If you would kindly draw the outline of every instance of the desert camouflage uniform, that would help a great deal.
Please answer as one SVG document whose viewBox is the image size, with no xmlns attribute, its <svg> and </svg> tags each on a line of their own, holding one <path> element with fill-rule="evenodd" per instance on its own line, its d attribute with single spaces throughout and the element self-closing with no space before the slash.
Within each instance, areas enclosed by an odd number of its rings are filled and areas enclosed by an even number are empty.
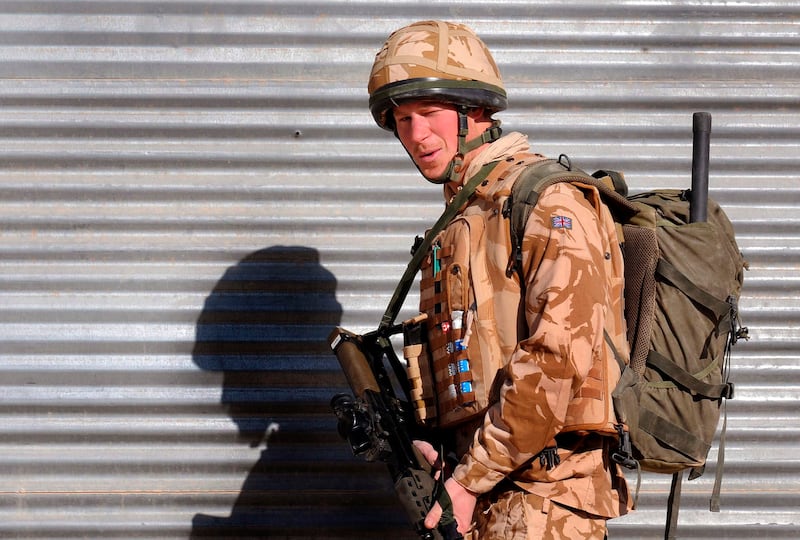
<svg viewBox="0 0 800 540">
<path fill-rule="evenodd" d="M 614 222 L 594 187 L 579 188 L 567 183 L 546 188 L 528 222 L 523 247 L 525 302 L 524 322 L 519 315 L 521 288 L 517 279 L 506 274 L 510 251 L 509 222 L 498 211 L 498 201 L 508 196 L 513 181 L 522 167 L 478 188 L 477 198 L 462 214 L 483 213 L 486 218 L 485 241 L 498 335 L 505 364 L 494 384 L 498 390 L 453 475 L 465 488 L 480 495 L 471 539 L 526 540 L 537 538 L 604 538 L 606 519 L 625 514 L 629 508 L 626 484 L 618 467 L 609 460 L 614 420 L 610 392 L 619 377 L 619 369 L 603 336 L 606 329 L 619 351 L 627 352 L 623 311 L 622 256 Z M 549 469 L 540 452 L 557 444 L 558 463 Z"/>
<path fill-rule="evenodd" d="M 613 414 L 610 393 L 620 373 L 603 336 L 605 329 L 622 355 L 627 355 L 623 314 L 622 258 L 614 225 L 595 188 L 560 184 L 545 190 L 529 220 L 523 247 L 524 285 L 506 273 L 511 249 L 508 221 L 500 210 L 522 165 L 498 176 L 492 176 L 478 189 L 476 199 L 463 212 L 464 216 L 479 214 L 488 276 L 479 285 L 484 290 L 469 297 L 477 304 L 476 336 L 458 352 L 468 351 L 474 386 L 461 392 L 457 408 L 442 408 L 423 399 L 433 393 L 451 401 L 449 365 L 436 362 L 443 357 L 441 324 L 458 320 L 433 320 L 473 307 L 444 305 L 430 309 L 431 289 L 423 284 L 420 309 L 426 312 L 436 385 L 414 373 L 420 394 L 415 397 L 419 420 L 445 425 L 462 421 L 460 432 L 469 436 L 455 449 L 462 458 L 453 475 L 464 487 L 480 495 L 473 539 L 603 538 L 606 519 L 624 514 L 628 507 L 626 485 L 617 467 L 609 462 L 609 445 L 614 443 Z M 507 107 L 506 94 L 497 66 L 484 43 L 467 26 L 441 21 L 420 21 L 394 32 L 377 54 L 369 80 L 370 110 L 378 126 L 393 132 L 391 109 L 404 100 L 435 99 L 457 106 L 460 121 L 467 121 L 463 108 L 481 107 L 488 116 Z M 483 163 L 511 158 L 513 163 L 529 146 L 512 142 L 525 137 L 513 133 L 496 140 L 498 124 L 470 142 L 460 133 L 457 158 L 490 141 L 468 165 L 455 158 L 451 169 L 435 182 L 445 182 L 445 199 L 452 197 L 451 183 L 473 174 Z M 487 412 L 473 420 L 457 417 L 470 406 L 463 393 L 474 394 L 481 408 L 489 402 Z M 557 444 L 559 463 L 547 468 L 540 460 L 541 452 Z M 478 377 L 480 368 L 489 366 L 488 377 Z M 429 406 L 440 409 L 427 417 Z M 524 288 L 524 311 L 519 307 Z M 448 233 L 456 234 L 456 223 Z"/>
</svg>

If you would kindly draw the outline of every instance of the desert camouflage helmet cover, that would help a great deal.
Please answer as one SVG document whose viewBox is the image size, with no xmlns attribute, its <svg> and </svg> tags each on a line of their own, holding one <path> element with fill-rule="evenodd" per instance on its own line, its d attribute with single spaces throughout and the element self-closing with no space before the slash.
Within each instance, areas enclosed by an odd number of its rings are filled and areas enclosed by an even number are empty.
<svg viewBox="0 0 800 540">
<path fill-rule="evenodd" d="M 384 129 L 393 130 L 392 120 L 387 113 L 393 105 L 403 100 L 432 98 L 473 107 L 484 107 L 491 112 L 503 110 L 507 107 L 507 97 L 499 71 L 489 50 L 479 37 L 468 26 L 442 21 L 422 21 L 411 24 L 392 33 L 375 58 L 368 85 L 370 110 L 377 124 Z"/>
</svg>

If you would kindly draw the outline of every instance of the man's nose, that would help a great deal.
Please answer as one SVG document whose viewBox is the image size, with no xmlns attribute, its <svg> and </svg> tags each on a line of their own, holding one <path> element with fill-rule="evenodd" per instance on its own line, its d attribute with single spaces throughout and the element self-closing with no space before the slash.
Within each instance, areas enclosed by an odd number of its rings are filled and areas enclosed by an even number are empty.
<svg viewBox="0 0 800 540">
<path fill-rule="evenodd" d="M 430 133 L 430 129 L 428 123 L 424 117 L 418 116 L 412 116 L 410 120 L 411 124 L 410 134 L 411 136 L 411 140 L 415 142 L 419 142 L 425 139 Z"/>
</svg>

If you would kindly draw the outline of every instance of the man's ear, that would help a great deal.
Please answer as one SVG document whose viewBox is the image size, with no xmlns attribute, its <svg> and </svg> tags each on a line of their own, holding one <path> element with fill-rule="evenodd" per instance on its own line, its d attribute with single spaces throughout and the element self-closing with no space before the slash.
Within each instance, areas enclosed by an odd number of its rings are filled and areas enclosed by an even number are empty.
<svg viewBox="0 0 800 540">
<path fill-rule="evenodd" d="M 485 108 L 481 107 L 475 107 L 477 108 L 472 108 L 467 111 L 467 115 L 471 118 L 476 122 L 486 120 L 490 120 L 489 116 L 485 114 L 486 112 Z"/>
</svg>

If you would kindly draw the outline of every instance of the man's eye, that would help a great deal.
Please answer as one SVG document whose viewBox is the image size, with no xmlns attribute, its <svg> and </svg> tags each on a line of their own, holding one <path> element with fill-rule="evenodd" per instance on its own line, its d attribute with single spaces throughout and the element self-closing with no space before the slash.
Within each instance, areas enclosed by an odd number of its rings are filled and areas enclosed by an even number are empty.
<svg viewBox="0 0 800 540">
<path fill-rule="evenodd" d="M 443 108 L 433 108 L 422 114 L 425 116 L 435 116 L 443 113 L 447 111 L 447 109 Z"/>
</svg>

